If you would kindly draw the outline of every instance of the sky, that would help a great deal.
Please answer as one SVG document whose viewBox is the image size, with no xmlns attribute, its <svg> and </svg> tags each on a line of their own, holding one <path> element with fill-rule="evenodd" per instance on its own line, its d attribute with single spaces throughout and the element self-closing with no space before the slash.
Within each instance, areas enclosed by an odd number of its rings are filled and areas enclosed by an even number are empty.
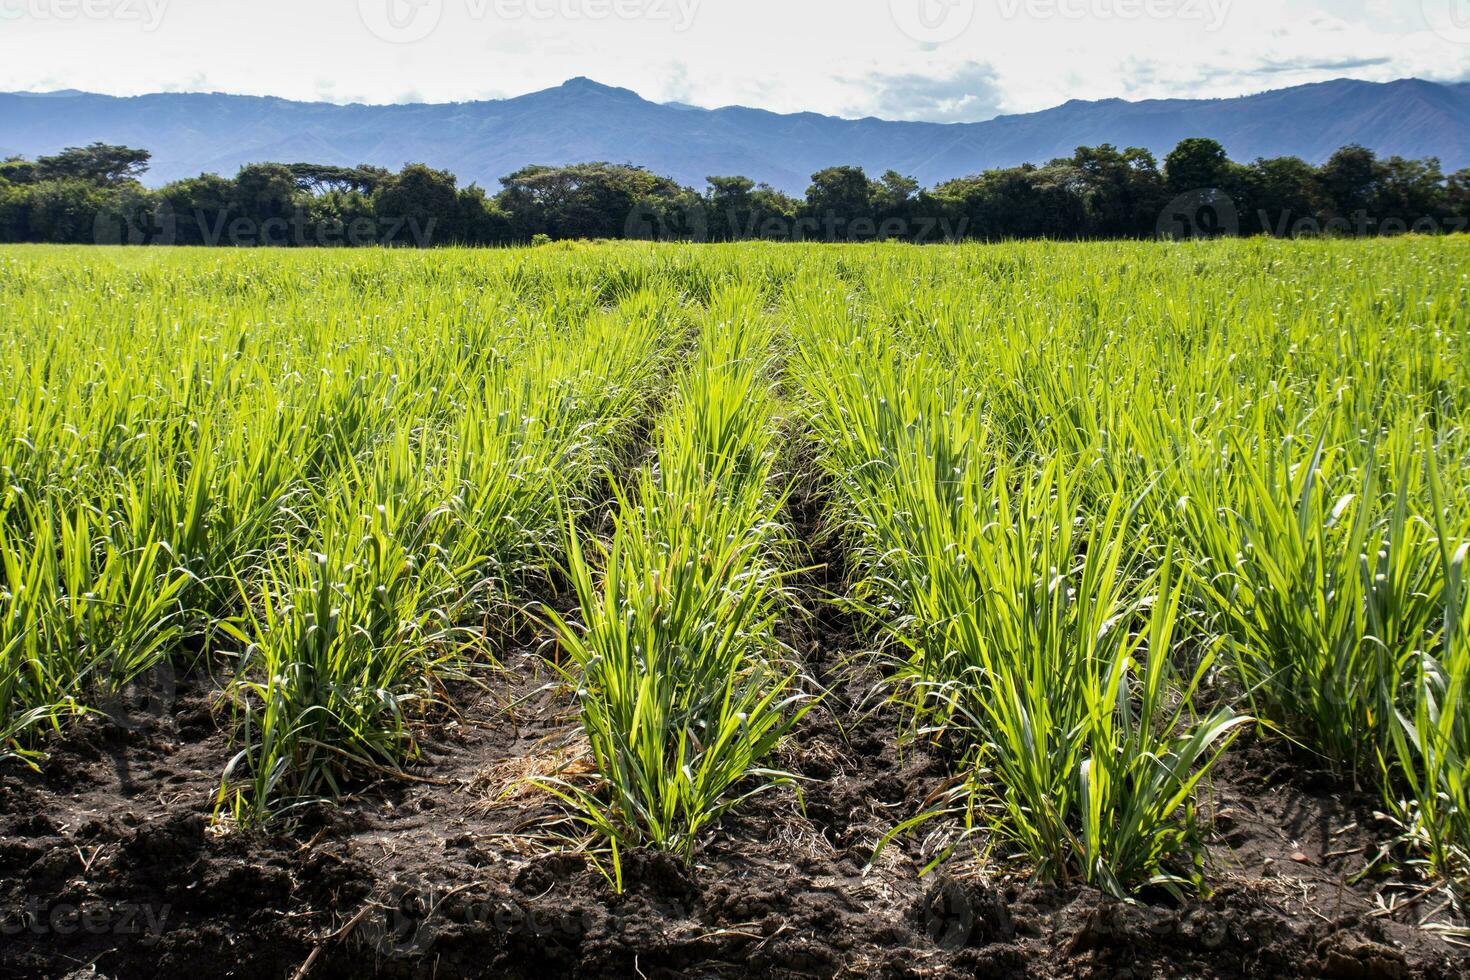
<svg viewBox="0 0 1470 980">
<path fill-rule="evenodd" d="M 0 0 L 0 91 L 76 89 L 127 96 L 161 91 L 215 91 L 333 102 L 436 102 L 502 98 L 553 86 L 577 75 L 632 89 L 647 98 L 711 107 L 738 103 L 777 111 L 940 121 L 979 121 L 999 114 L 1043 109 L 1073 99 L 1233 96 L 1333 78 L 1462 80 L 1470 78 L 1470 0 Z"/>
</svg>

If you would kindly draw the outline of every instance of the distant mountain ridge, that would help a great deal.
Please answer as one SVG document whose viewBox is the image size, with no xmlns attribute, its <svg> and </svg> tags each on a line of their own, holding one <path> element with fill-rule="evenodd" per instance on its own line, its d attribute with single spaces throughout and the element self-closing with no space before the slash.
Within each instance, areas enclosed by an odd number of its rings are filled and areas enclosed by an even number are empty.
<svg viewBox="0 0 1470 980">
<path fill-rule="evenodd" d="M 1440 83 L 1411 79 L 1382 83 L 1342 79 L 1224 100 L 1071 101 L 1051 109 L 961 125 L 842 118 L 810 113 L 783 114 L 737 106 L 714 109 L 651 102 L 630 91 L 578 77 L 554 88 L 504 100 L 441 104 L 343 105 L 221 94 L 161 94 L 119 97 L 73 92 L 0 94 L 0 152 L 33 156 L 99 140 L 147 148 L 155 154 L 147 182 L 154 185 L 207 171 L 231 175 L 244 163 L 270 161 L 396 167 L 422 161 L 494 190 L 500 177 L 530 163 L 559 164 L 600 160 L 635 163 L 702 190 L 707 176 L 741 174 L 800 195 L 815 170 L 839 164 L 859 164 L 875 175 L 892 168 L 927 185 L 993 168 L 1068 156 L 1079 145 L 1145 146 L 1161 156 L 1186 136 L 1210 136 L 1223 143 L 1234 160 L 1293 154 L 1318 164 L 1344 144 L 1359 143 L 1387 156 L 1439 157 L 1447 173 L 1470 166 L 1470 82 Z"/>
</svg>

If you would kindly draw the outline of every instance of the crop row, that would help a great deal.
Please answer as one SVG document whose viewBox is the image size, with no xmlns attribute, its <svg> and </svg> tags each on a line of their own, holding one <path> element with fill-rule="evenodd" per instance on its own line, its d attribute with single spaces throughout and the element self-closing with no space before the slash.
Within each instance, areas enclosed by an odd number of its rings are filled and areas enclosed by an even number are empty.
<svg viewBox="0 0 1470 980">
<path fill-rule="evenodd" d="M 850 558 L 850 600 L 868 613 L 918 732 L 959 746 L 964 789 L 952 803 L 982 839 L 1054 878 L 1083 880 L 1122 895 L 1145 884 L 1198 887 L 1203 881 L 1197 782 L 1249 723 L 1290 740 L 1344 780 L 1379 788 L 1408 848 L 1437 875 L 1466 880 L 1470 728 L 1464 689 L 1470 662 L 1465 571 L 1470 518 L 1466 421 L 1466 273 L 1449 252 L 1375 252 L 1371 271 L 1356 250 L 1325 246 L 1290 255 L 1262 249 L 1263 269 L 1229 283 L 1213 281 L 1215 255 L 1195 251 L 1197 283 L 1142 251 L 1066 256 L 1020 275 L 993 275 L 1007 258 L 1017 267 L 1041 253 L 971 253 L 918 294 L 880 270 L 863 291 L 813 288 L 805 299 L 795 343 L 809 422 Z"/>
<path fill-rule="evenodd" d="M 909 737 L 936 741 L 954 762 L 959 790 L 916 822 L 946 819 L 953 845 L 1125 895 L 1149 883 L 1190 891 L 1206 883 L 1201 788 L 1221 755 L 1244 734 L 1289 742 L 1344 780 L 1377 788 L 1401 832 L 1391 852 L 1460 883 L 1470 869 L 1467 548 L 1470 526 L 1470 253 L 1460 241 L 910 247 L 574 246 L 511 252 L 295 254 L 16 249 L 1 254 L 0 419 L 0 753 L 40 765 L 47 733 L 107 706 L 162 665 L 213 683 L 236 745 L 218 793 L 220 816 L 258 824 L 414 759 L 423 722 L 531 623 L 547 632 L 578 714 L 593 775 L 545 781 L 613 878 L 627 847 L 665 848 L 689 859 L 728 809 L 788 779 L 770 760 L 816 696 L 783 638 L 803 613 L 794 582 L 806 553 L 785 506 L 798 481 L 823 494 L 845 560 L 842 602 L 864 616 Z"/>
</svg>

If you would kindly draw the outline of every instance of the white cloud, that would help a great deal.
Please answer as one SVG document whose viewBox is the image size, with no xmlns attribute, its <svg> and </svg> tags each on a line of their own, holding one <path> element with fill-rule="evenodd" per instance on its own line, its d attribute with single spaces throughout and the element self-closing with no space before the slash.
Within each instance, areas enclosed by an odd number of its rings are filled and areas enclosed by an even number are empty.
<svg viewBox="0 0 1470 980">
<path fill-rule="evenodd" d="M 985 120 L 997 115 L 1004 100 L 1004 93 L 994 68 L 984 63 L 968 62 L 953 71 L 940 74 L 924 73 L 878 73 L 850 81 L 862 100 L 847 111 L 847 115 L 874 115 L 881 118 L 946 122 L 969 122 Z"/>
<path fill-rule="evenodd" d="M 956 121 L 1048 107 L 1073 98 L 1221 97 L 1343 76 L 1380 80 L 1413 75 L 1441 79 L 1466 78 L 1470 47 L 1431 31 L 1422 5 L 1455 0 L 624 0 L 149 0 L 161 14 L 153 30 L 119 12 L 145 0 L 109 0 L 118 16 L 60 21 L 35 14 L 48 0 L 0 0 L 0 90 L 74 88 L 122 94 L 200 89 L 339 101 L 462 100 L 520 94 L 584 75 L 656 98 L 705 105 L 746 104 L 777 110 Z M 421 41 L 394 44 L 380 35 L 427 10 L 437 18 Z M 963 17 L 933 30 L 936 15 Z"/>
</svg>

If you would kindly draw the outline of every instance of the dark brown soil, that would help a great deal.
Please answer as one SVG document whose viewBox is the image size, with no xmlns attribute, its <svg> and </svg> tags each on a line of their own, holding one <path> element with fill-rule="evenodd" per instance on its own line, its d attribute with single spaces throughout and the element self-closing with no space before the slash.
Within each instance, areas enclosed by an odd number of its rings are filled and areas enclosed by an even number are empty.
<svg viewBox="0 0 1470 980">
<path fill-rule="evenodd" d="M 360 787 L 341 804 L 307 812 L 290 832 L 272 836 L 222 832 L 211 823 L 214 795 L 231 750 L 204 682 L 184 682 L 174 710 L 140 724 L 90 719 L 56 740 L 39 775 L 10 762 L 0 772 L 0 977 L 214 978 L 219 977 L 795 977 L 1327 977 L 1354 980 L 1466 976 L 1468 963 L 1453 946 L 1415 926 L 1432 897 L 1391 916 L 1378 914 L 1381 878 L 1350 884 L 1391 832 L 1375 822 L 1370 796 L 1348 792 L 1275 747 L 1245 740 L 1233 748 L 1211 790 L 1218 825 L 1207 901 L 1125 904 L 1087 889 L 1031 885 L 974 862 L 952 862 L 925 878 L 918 873 L 933 855 L 922 832 L 897 841 L 868 869 L 875 842 L 946 788 L 946 761 L 896 742 L 899 720 L 873 696 L 873 672 L 842 657 L 855 643 L 835 613 L 809 623 L 804 648 L 814 683 L 832 692 L 804 719 L 782 763 L 801 783 L 754 799 L 711 834 L 692 869 L 653 854 L 624 854 L 625 892 L 619 896 L 585 857 L 556 849 L 545 828 L 558 811 L 547 797 L 516 789 L 523 776 L 576 770 L 578 755 L 565 694 L 537 654 L 517 655 L 483 685 L 455 690 L 460 716 L 439 728 L 412 780 L 390 779 Z"/>
</svg>

